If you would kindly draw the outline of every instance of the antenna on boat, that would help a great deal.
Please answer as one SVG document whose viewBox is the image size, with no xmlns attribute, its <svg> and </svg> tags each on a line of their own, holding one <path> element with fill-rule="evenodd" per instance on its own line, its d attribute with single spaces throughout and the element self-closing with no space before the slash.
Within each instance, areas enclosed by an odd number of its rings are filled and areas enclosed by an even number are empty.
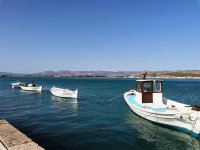
<svg viewBox="0 0 200 150">
<path fill-rule="evenodd" d="M 146 79 L 147 74 L 148 75 L 146 71 L 143 75 L 142 73 L 143 77 L 143 79 Z"/>
</svg>

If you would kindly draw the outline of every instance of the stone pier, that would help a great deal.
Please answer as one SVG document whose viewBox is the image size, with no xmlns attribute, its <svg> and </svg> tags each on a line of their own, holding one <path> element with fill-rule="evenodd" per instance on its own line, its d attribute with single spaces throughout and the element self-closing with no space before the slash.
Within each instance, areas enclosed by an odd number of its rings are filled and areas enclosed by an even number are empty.
<svg viewBox="0 0 200 150">
<path fill-rule="evenodd" d="M 44 150 L 44 149 L 34 142 L 24 134 L 17 129 L 5 120 L 0 120 L 0 150 Z"/>
</svg>

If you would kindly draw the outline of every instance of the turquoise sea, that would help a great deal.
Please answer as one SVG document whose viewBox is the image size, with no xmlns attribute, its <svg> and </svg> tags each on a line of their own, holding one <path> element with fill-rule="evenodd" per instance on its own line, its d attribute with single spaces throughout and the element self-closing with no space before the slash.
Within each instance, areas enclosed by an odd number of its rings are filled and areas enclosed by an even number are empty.
<svg viewBox="0 0 200 150">
<path fill-rule="evenodd" d="M 93 78 L 36 78 L 29 77 L 25 78 L 0 78 L 0 118 L 8 120 L 12 124 L 30 137 L 41 146 L 48 150 L 102 150 L 109 150 L 113 149 L 118 150 L 178 150 L 182 149 L 187 150 L 200 150 L 200 141 L 184 133 L 155 125 L 139 117 L 133 113 L 125 102 L 122 95 L 124 92 L 132 88 L 133 84 L 135 83 L 135 79 L 123 79 Z M 188 104 L 200 104 L 200 80 L 178 80 L 173 79 L 169 80 L 164 80 L 164 97 Z M 63 87 L 71 89 L 79 88 L 78 100 L 61 98 L 56 97 L 51 94 L 49 90 L 54 85 L 59 87 Z M 19 89 L 12 89 L 10 83 L 18 80 L 28 82 L 35 81 L 36 83 L 44 86 L 44 90 L 40 93 L 36 92 L 26 92 Z"/>
</svg>

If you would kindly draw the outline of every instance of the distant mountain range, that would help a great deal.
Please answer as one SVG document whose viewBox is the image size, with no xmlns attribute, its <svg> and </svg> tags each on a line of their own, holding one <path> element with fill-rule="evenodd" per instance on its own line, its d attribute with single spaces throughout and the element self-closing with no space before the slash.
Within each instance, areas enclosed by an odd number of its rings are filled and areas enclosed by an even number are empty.
<svg viewBox="0 0 200 150">
<path fill-rule="evenodd" d="M 144 71 L 74 71 L 62 70 L 60 71 L 46 71 L 37 73 L 29 74 L 5 72 L 0 72 L 0 76 L 2 77 L 9 76 L 47 76 L 66 76 L 85 77 L 125 77 L 129 76 L 140 77 Z M 149 77 L 200 77 L 200 70 L 186 70 L 184 71 L 147 71 Z"/>
<path fill-rule="evenodd" d="M 29 74 L 25 74 L 19 73 L 21 74 L 6 72 L 0 72 L 0 75 L 15 76 L 128 76 L 132 74 L 138 73 L 139 72 L 129 71 L 116 71 L 118 72 L 110 71 L 74 71 L 63 70 L 59 71 L 47 71 L 36 73 Z"/>
<path fill-rule="evenodd" d="M 61 71 L 56 71 L 58 72 L 51 71 L 47 71 L 40 73 L 34 74 L 37 75 L 47 75 L 62 76 L 126 76 L 136 73 L 136 72 L 120 71 L 115 72 L 111 71 L 67 71 L 63 70 Z"/>
</svg>

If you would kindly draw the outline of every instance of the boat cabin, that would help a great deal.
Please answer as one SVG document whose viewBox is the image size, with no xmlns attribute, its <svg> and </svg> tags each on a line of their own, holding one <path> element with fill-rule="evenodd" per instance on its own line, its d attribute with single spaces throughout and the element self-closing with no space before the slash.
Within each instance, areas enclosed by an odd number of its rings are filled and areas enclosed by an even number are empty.
<svg viewBox="0 0 200 150">
<path fill-rule="evenodd" d="M 145 103 L 162 103 L 163 96 L 162 92 L 163 94 L 163 89 L 162 84 L 163 86 L 163 81 L 161 80 L 149 80 L 143 79 L 145 80 L 137 80 L 136 83 L 136 87 L 135 94 L 137 102 L 142 104 Z"/>
</svg>

